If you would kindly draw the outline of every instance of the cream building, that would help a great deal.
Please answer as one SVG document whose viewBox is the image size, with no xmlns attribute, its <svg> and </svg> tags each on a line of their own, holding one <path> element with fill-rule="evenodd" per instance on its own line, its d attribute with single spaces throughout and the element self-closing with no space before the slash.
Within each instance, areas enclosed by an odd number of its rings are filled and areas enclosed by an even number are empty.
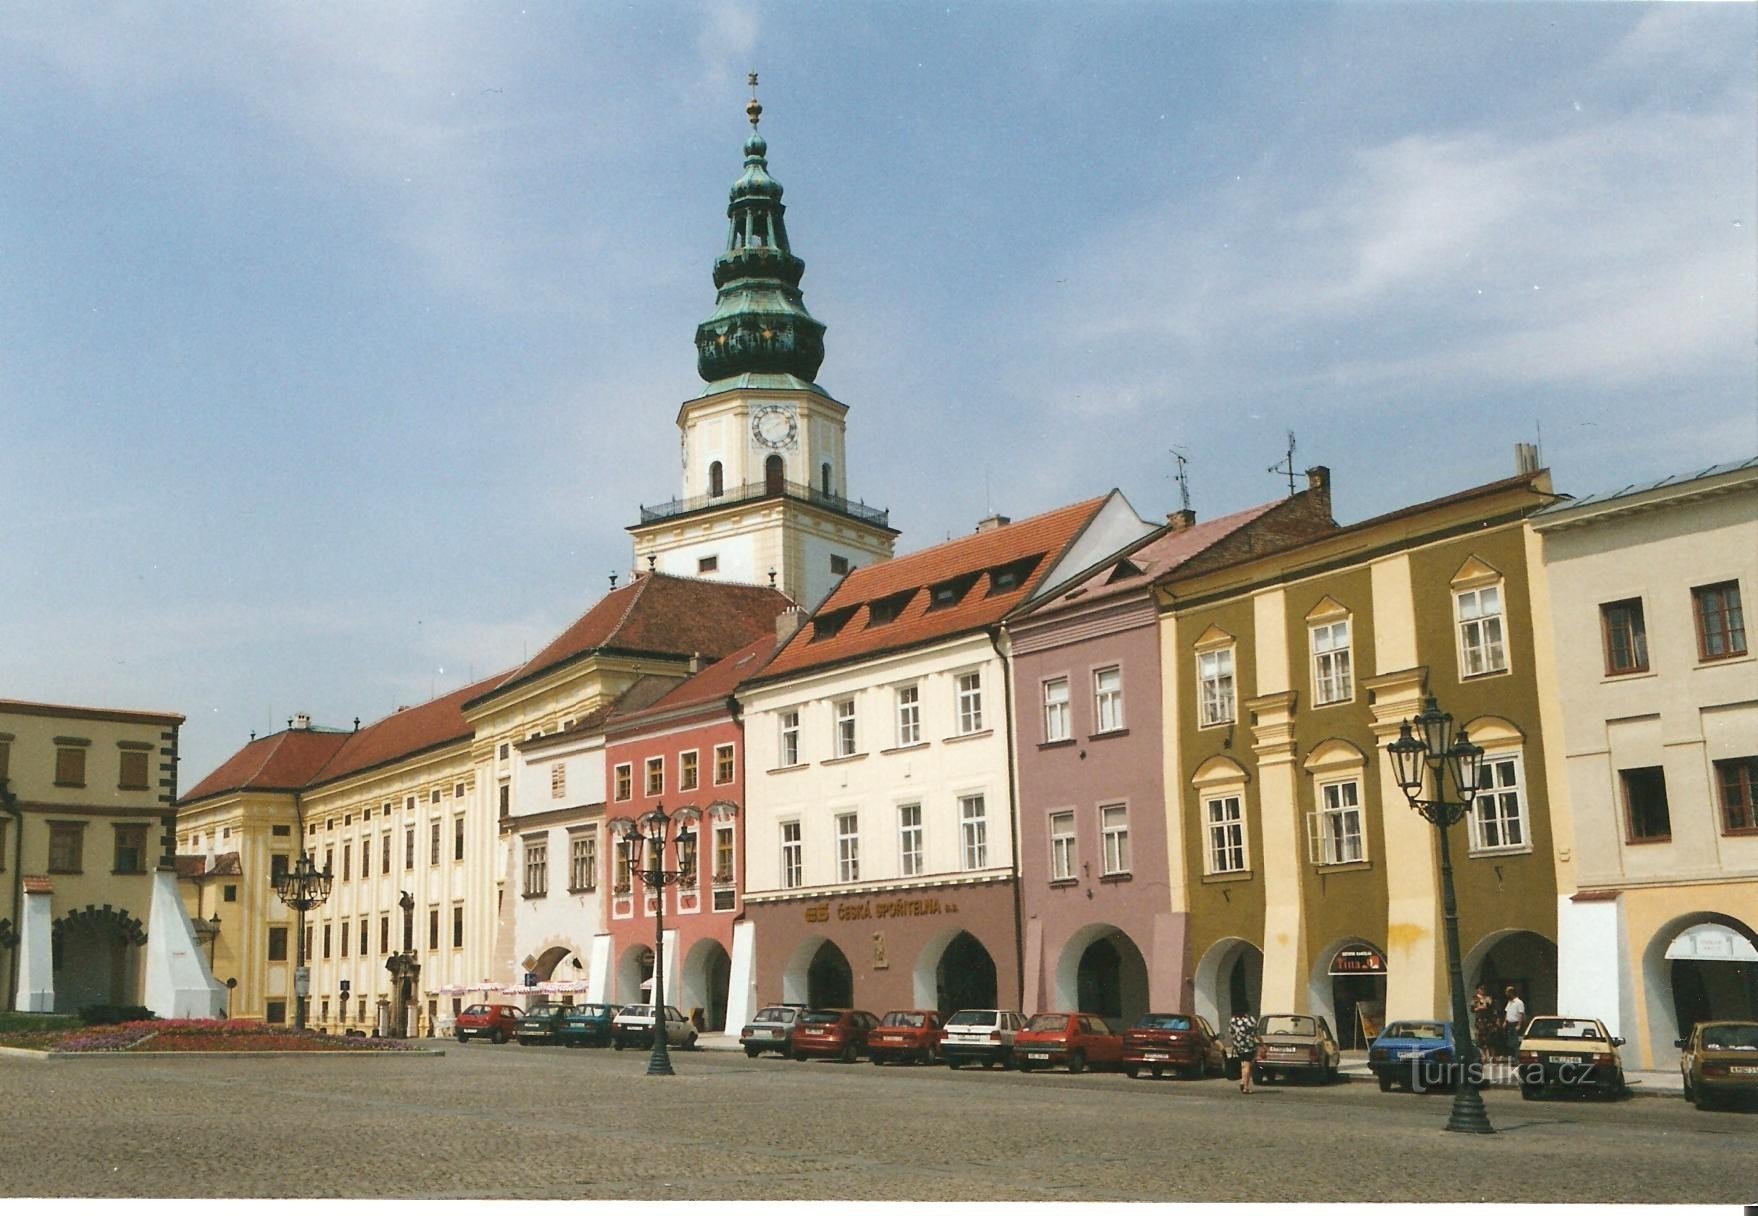
<svg viewBox="0 0 1758 1216">
<path fill-rule="evenodd" d="M 213 982 L 192 925 L 179 900 L 172 843 L 180 715 L 42 704 L 0 700 L 0 972 L 7 1009 L 69 1013 L 96 1004 L 144 1006 L 163 1017 L 213 1016 L 224 1004 L 225 990 Z"/>
<path fill-rule="evenodd" d="M 1573 832 L 1559 856 L 1560 1012 L 1598 1015 L 1629 1041 L 1644 1067 L 1670 1066 L 1677 1056 L 1673 1043 L 1698 1019 L 1758 1017 L 1758 660 L 1751 649 L 1746 611 L 1758 589 L 1758 459 L 1555 505 L 1532 519 L 1540 552 L 1556 655 L 1548 696 L 1560 707 L 1561 738 L 1551 735 L 1552 773 L 1566 782 Z"/>
</svg>

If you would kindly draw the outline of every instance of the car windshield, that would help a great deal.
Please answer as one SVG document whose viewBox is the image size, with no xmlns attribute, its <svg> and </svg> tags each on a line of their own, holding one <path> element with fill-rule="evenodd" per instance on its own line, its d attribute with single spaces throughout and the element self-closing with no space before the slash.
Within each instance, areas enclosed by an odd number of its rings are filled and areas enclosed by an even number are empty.
<svg viewBox="0 0 1758 1216">
<path fill-rule="evenodd" d="M 819 1025 L 836 1023 L 844 1016 L 840 1011 L 828 1010 L 815 1010 L 806 1012 L 800 1015 L 799 1020 L 802 1024 L 808 1024 Z"/>
<path fill-rule="evenodd" d="M 1057 1013 L 1042 1013 L 1032 1016 L 1025 1029 L 1029 1031 L 1062 1031 L 1068 1024 L 1068 1015 Z"/>
<path fill-rule="evenodd" d="M 1142 1016 L 1136 1024 L 1136 1028 L 1143 1029 L 1174 1031 L 1187 1031 L 1192 1029 L 1191 1019 L 1184 1015 L 1162 1014 L 1149 1013 Z"/>
<path fill-rule="evenodd" d="M 755 1021 L 764 1022 L 792 1023 L 796 1018 L 798 1010 L 788 1007 L 770 1007 L 760 1010 L 756 1016 Z"/>
<path fill-rule="evenodd" d="M 1758 1026 L 1718 1025 L 1703 1028 L 1702 1037 L 1703 1049 L 1709 1051 L 1749 1051 L 1758 1052 Z"/>
<path fill-rule="evenodd" d="M 920 1012 L 908 1011 L 893 1011 L 886 1014 L 881 1023 L 884 1026 L 920 1028 L 926 1025 L 926 1015 Z"/>
<path fill-rule="evenodd" d="M 1424 1040 L 1443 1040 L 1446 1036 L 1446 1029 L 1442 1024 L 1431 1022 L 1393 1022 L 1383 1032 L 1383 1037 L 1395 1039 Z"/>
<path fill-rule="evenodd" d="M 990 1026 L 995 1024 L 999 1018 L 995 1010 L 961 1010 L 952 1015 L 947 1022 L 947 1026 Z"/>
<path fill-rule="evenodd" d="M 528 1010 L 525 1016 L 533 1018 L 554 1016 L 566 1012 L 566 1007 L 559 1005 L 540 1005 Z"/>
<path fill-rule="evenodd" d="M 620 1013 L 624 1016 L 643 1017 L 651 1017 L 652 1013 L 652 1007 L 643 1005 L 625 1006 Z"/>
<path fill-rule="evenodd" d="M 576 1018 L 602 1018 L 610 1010 L 609 1006 L 597 1004 L 588 1004 L 574 1007 L 570 1011 L 570 1016 Z"/>
<path fill-rule="evenodd" d="M 1259 1028 L 1260 1035 L 1279 1035 L 1312 1036 L 1317 1035 L 1317 1026 L 1313 1017 L 1294 1015 L 1271 1015 L 1263 1018 Z"/>
<path fill-rule="evenodd" d="M 1603 1041 L 1605 1035 L 1597 1022 L 1590 1020 L 1559 1018 L 1535 1018 L 1529 1025 L 1526 1035 L 1531 1038 L 1572 1039 L 1586 1041 Z"/>
<path fill-rule="evenodd" d="M 486 1004 L 476 1004 L 470 1006 L 463 1011 L 463 1015 L 488 1015 L 491 1011 L 491 1007 Z"/>
</svg>

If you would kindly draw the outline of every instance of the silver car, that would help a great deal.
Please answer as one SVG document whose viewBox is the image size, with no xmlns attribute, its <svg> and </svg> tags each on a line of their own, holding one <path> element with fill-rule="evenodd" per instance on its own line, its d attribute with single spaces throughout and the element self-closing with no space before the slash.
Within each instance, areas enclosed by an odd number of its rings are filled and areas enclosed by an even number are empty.
<svg viewBox="0 0 1758 1216">
<path fill-rule="evenodd" d="M 637 1047 L 650 1046 L 654 1040 L 654 1007 L 650 1005 L 631 1005 L 623 1008 L 613 1019 L 611 1028 L 612 1046 L 619 1051 L 629 1046 Z M 674 1047 L 693 1048 L 697 1042 L 698 1032 L 692 1023 L 674 1006 L 666 1005 L 664 1009 L 667 1044 Z"/>
</svg>

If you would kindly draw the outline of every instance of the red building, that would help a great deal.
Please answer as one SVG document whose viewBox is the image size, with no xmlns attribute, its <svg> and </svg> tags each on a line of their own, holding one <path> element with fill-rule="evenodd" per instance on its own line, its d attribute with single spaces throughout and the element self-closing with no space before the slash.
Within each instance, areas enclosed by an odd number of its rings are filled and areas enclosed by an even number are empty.
<svg viewBox="0 0 1758 1216">
<path fill-rule="evenodd" d="M 732 692 L 762 668 L 776 650 L 777 638 L 771 633 L 697 673 L 645 709 L 611 717 L 605 724 L 606 820 L 636 819 L 658 807 L 691 820 L 695 838 L 687 848 L 667 847 L 664 868 L 685 873 L 679 884 L 653 892 L 631 874 L 626 851 L 620 841 L 607 851 L 610 874 L 607 928 L 612 940 L 609 1000 L 624 1004 L 649 1000 L 658 899 L 665 898 L 664 999 L 689 1014 L 698 1010 L 709 1033 L 728 1029 L 728 995 L 733 966 L 735 922 L 742 914 L 744 787 L 743 733 Z M 735 1034 L 747 1014 L 735 1008 L 731 1030 Z"/>
</svg>

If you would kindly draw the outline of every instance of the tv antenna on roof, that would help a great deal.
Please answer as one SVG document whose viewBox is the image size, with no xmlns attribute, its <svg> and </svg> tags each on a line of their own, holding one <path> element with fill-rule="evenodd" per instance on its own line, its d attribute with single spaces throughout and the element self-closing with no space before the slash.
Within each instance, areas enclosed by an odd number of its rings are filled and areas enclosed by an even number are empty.
<svg viewBox="0 0 1758 1216">
<path fill-rule="evenodd" d="M 1274 474 L 1285 474 L 1288 479 L 1290 498 L 1296 493 L 1294 454 L 1296 449 L 1296 438 L 1293 430 L 1286 431 L 1287 445 L 1286 454 L 1283 461 L 1269 467 L 1267 472 Z"/>
<path fill-rule="evenodd" d="M 1188 476 L 1188 458 L 1184 451 L 1174 447 L 1169 450 L 1177 465 L 1175 476 L 1179 489 L 1182 510 L 1189 511 L 1191 507 Z"/>
</svg>

